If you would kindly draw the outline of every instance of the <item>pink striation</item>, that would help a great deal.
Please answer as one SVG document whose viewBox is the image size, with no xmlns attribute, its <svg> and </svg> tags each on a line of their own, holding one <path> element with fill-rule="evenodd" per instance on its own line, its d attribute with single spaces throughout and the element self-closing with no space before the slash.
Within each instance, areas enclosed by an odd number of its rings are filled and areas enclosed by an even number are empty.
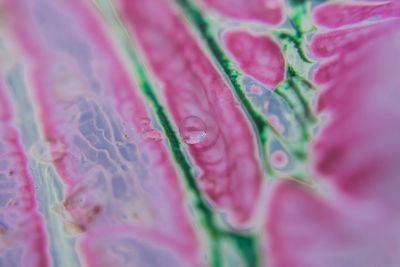
<svg viewBox="0 0 400 267">
<path fill-rule="evenodd" d="M 234 99 L 230 90 L 221 76 L 199 47 L 196 40 L 192 37 L 183 22 L 167 4 L 160 0 L 150 0 L 146 1 L 122 1 L 124 18 L 140 43 L 155 74 L 163 84 L 162 88 L 173 118 L 178 127 L 190 116 L 197 117 L 196 121 L 201 121 L 205 124 L 206 136 L 200 142 L 189 144 L 188 148 L 194 160 L 203 173 L 198 180 L 199 185 L 208 197 L 217 207 L 227 210 L 234 224 L 243 223 L 249 219 L 253 211 L 258 198 L 261 179 L 261 168 L 256 156 L 256 151 L 254 137 L 250 130 L 250 126 Z"/>
<path fill-rule="evenodd" d="M 321 5 L 316 8 L 314 12 L 314 16 L 315 20 L 319 25 L 331 28 L 334 28 L 350 24 L 361 22 L 368 19 L 375 17 L 383 18 L 396 16 L 400 16 L 400 3 L 396 0 L 391 2 L 389 1 L 384 1 L 376 3 L 362 2 L 361 3 L 357 2 L 329 3 Z"/>
<path fill-rule="evenodd" d="M 322 131 L 314 147 L 315 173 L 331 185 L 331 190 L 322 192 L 323 197 L 290 183 L 279 183 L 271 195 L 268 214 L 268 251 L 271 255 L 271 266 L 283 267 L 288 266 L 310 267 L 325 266 L 397 266 L 400 261 L 400 232 L 398 228 L 400 221 L 400 202 L 399 195 L 400 187 L 399 172 L 400 144 L 399 140 L 400 124 L 400 115 L 398 105 L 400 97 L 400 78 L 397 73 L 400 68 L 400 21 L 396 19 L 365 26 L 332 31 L 328 33 L 316 34 L 310 47 L 317 56 L 335 56 L 331 61 L 321 66 L 316 74 L 316 81 L 327 86 L 320 96 L 318 110 L 330 113 L 330 119 L 327 125 Z"/>
<path fill-rule="evenodd" d="M 15 20 L 13 30 L 30 65 L 29 75 L 33 85 L 33 92 L 38 104 L 44 133 L 48 141 L 55 140 L 64 144 L 66 149 L 64 154 L 54 159 L 54 163 L 60 176 L 67 187 L 67 197 L 59 208 L 60 213 L 65 219 L 67 228 L 82 233 L 85 251 L 101 251 L 101 255 L 88 253 L 83 255 L 84 260 L 91 266 L 104 266 L 120 254 L 117 250 L 103 248 L 109 247 L 111 241 L 116 246 L 123 245 L 126 239 L 137 239 L 146 244 L 149 251 L 157 243 L 157 249 L 171 242 L 168 247 L 178 250 L 165 252 L 176 256 L 178 262 L 182 256 L 189 266 L 201 266 L 198 252 L 199 247 L 196 235 L 190 224 L 178 176 L 164 145 L 161 134 L 153 128 L 149 114 L 121 61 L 98 19 L 82 2 L 65 0 L 54 3 L 45 0 L 31 1 L 9 1 L 8 8 L 15 18 L 24 17 L 23 24 Z M 123 236 L 110 241 L 107 236 L 114 229 L 124 229 Z M 133 264 L 134 256 L 127 262 L 119 262 L 114 266 L 143 266 Z M 141 248 L 132 246 L 130 253 L 141 254 Z M 100 258 L 104 264 L 99 263 Z"/>
<path fill-rule="evenodd" d="M 0 251 L 2 258 L 0 261 L 0 266 L 21 266 L 44 267 L 51 266 L 50 258 L 48 252 L 48 241 L 46 233 L 46 228 L 44 220 L 37 210 L 37 202 L 35 198 L 35 191 L 34 182 L 32 177 L 28 170 L 27 159 L 17 131 L 12 125 L 13 116 L 10 102 L 5 90 L 6 88 L 1 79 L 0 84 L 0 186 L 1 190 L 0 197 L 0 204 L 1 208 L 0 215 Z"/>
<path fill-rule="evenodd" d="M 222 14 L 235 19 L 242 20 L 252 20 L 259 21 L 270 24 L 274 25 L 278 24 L 283 20 L 282 5 L 282 0 L 202 0 L 207 6 L 217 11 Z"/>
<path fill-rule="evenodd" d="M 246 73 L 260 81 L 268 85 L 275 87 L 284 79 L 285 65 L 285 61 L 279 45 L 273 41 L 270 37 L 253 35 L 245 31 L 230 31 L 224 34 L 224 41 L 227 48 L 239 64 L 241 69 Z"/>
</svg>

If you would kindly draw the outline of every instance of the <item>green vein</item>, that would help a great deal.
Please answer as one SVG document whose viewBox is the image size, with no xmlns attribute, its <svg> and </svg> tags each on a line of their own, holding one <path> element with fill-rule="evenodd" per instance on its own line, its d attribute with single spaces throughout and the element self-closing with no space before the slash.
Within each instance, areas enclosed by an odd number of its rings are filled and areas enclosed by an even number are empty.
<svg viewBox="0 0 400 267">
<path fill-rule="evenodd" d="M 300 161 L 304 161 L 304 151 L 300 151 L 281 136 L 253 107 L 243 91 L 238 80 L 241 74 L 233 68 L 229 60 L 215 39 L 211 30 L 208 24 L 204 18 L 200 10 L 187 0 L 175 0 L 181 7 L 185 14 L 197 29 L 205 41 L 207 46 L 227 76 L 233 88 L 235 93 L 244 109 L 249 116 L 257 131 L 257 136 L 261 144 L 265 167 L 268 174 L 273 175 L 275 174 L 270 165 L 267 153 L 265 149 L 268 139 L 268 133 L 273 134 L 281 143 L 286 150 Z"/>
<path fill-rule="evenodd" d="M 127 52 L 137 76 L 139 80 L 140 86 L 143 92 L 152 105 L 158 120 L 162 127 L 167 139 L 174 158 L 183 174 L 185 182 L 192 196 L 191 201 L 201 226 L 204 228 L 210 239 L 211 253 L 211 261 L 210 265 L 217 267 L 222 266 L 220 246 L 219 238 L 228 236 L 235 241 L 249 266 L 259 266 L 259 257 L 255 251 L 256 244 L 255 237 L 221 229 L 217 225 L 215 219 L 215 215 L 211 209 L 206 205 L 201 193 L 195 181 L 192 169 L 182 150 L 182 147 L 170 121 L 167 116 L 164 108 L 160 103 L 150 83 L 144 68 L 133 49 L 131 41 L 125 30 L 125 29 L 114 10 L 113 6 L 106 0 L 97 2 L 101 12 L 112 26 L 114 31 L 122 41 L 125 51 Z"/>
</svg>

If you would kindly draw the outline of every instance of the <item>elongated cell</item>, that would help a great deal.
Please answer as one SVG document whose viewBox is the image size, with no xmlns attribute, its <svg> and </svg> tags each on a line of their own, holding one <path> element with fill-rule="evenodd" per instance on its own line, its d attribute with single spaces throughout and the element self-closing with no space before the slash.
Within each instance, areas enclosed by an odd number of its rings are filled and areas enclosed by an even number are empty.
<svg viewBox="0 0 400 267">
<path fill-rule="evenodd" d="M 322 129 L 314 145 L 314 171 L 324 182 L 317 192 L 312 192 L 291 183 L 279 183 L 273 191 L 269 205 L 267 228 L 271 266 L 351 266 L 397 266 L 400 261 L 398 250 L 400 243 L 400 236 L 397 229 L 400 219 L 399 195 L 400 183 L 398 177 L 399 170 L 400 143 L 397 136 L 400 131 L 400 114 L 397 107 L 397 100 L 400 95 L 400 80 L 396 72 L 400 67 L 398 59 L 400 55 L 399 42 L 399 19 L 394 19 L 369 25 L 362 28 L 356 27 L 324 33 L 318 33 L 313 39 L 311 48 L 316 48 L 317 56 L 335 56 L 317 70 L 320 84 L 327 84 L 319 100 L 320 111 L 330 116 L 327 125 Z M 327 51 L 328 46 L 331 53 L 319 55 L 318 51 Z M 359 42 L 360 28 L 363 33 L 363 42 Z M 358 45 L 348 45 L 350 39 Z M 336 42 L 331 42 L 333 35 Z"/>
<path fill-rule="evenodd" d="M 391 29 L 387 29 L 384 22 L 379 21 L 379 22 L 367 25 L 357 26 L 350 28 L 346 28 L 333 31 L 325 32 L 314 36 L 313 41 L 310 45 L 310 48 L 313 54 L 318 57 L 328 57 L 333 56 L 339 54 L 345 53 L 352 50 L 356 50 L 361 47 L 367 41 L 371 38 L 375 38 L 384 34 Z"/>
<path fill-rule="evenodd" d="M 161 134 L 154 128 L 155 124 L 138 94 L 137 90 L 120 60 L 117 51 L 108 40 L 97 17 L 91 13 L 86 5 L 78 2 L 62 1 L 55 5 L 50 1 L 38 1 L 14 2 L 9 5 L 9 9 L 15 17 L 25 17 L 24 24 L 13 20 L 15 37 L 19 42 L 31 69 L 28 73 L 33 85 L 32 89 L 39 108 L 41 120 L 46 140 L 61 142 L 65 147 L 65 154 L 55 159 L 54 163 L 61 178 L 67 189 L 65 200 L 56 210 L 65 218 L 65 227 L 70 232 L 81 233 L 89 243 L 86 249 L 91 250 L 90 245 L 103 245 L 89 240 L 96 237 L 90 232 L 103 233 L 110 227 L 135 226 L 136 233 L 145 228 L 156 237 L 151 241 L 157 243 L 158 237 L 172 241 L 169 247 L 177 258 L 183 257 L 192 265 L 196 266 L 200 264 L 197 238 L 188 218 L 178 177 L 163 143 Z M 107 261 L 112 261 L 114 257 L 125 257 L 108 250 L 104 250 L 101 257 Z M 88 263 L 95 262 L 96 255 L 83 253 L 81 260 Z M 126 235 L 136 235 L 129 232 L 130 227 L 126 227 Z M 157 266 L 156 260 L 145 266 Z"/>
<path fill-rule="evenodd" d="M 270 37 L 261 35 L 254 35 L 245 31 L 229 31 L 224 34 L 224 42 L 229 51 L 234 57 L 243 71 L 251 76 L 264 83 L 273 87 L 277 86 L 284 79 L 285 67 L 285 61 L 280 48 L 278 44 L 273 41 Z"/>
<path fill-rule="evenodd" d="M 183 22 L 164 1 L 152 0 L 145 3 L 138 1 L 121 1 L 125 19 L 141 45 L 154 72 L 162 82 L 163 91 L 175 123 L 180 127 L 192 116 L 196 116 L 205 124 L 206 134 L 203 140 L 194 144 L 189 144 L 188 148 L 196 163 L 203 172 L 198 182 L 203 191 L 215 205 L 228 211 L 233 222 L 242 223 L 248 220 L 252 213 L 258 195 L 261 178 L 260 166 L 256 157 L 256 150 L 253 136 L 245 119 L 234 100 L 232 94 L 220 75 L 198 46 L 193 38 L 189 33 Z M 156 20 L 153 14 L 158 14 Z"/>
<path fill-rule="evenodd" d="M 396 16 L 400 16 L 400 6 L 398 1 L 385 1 L 383 2 L 374 3 L 364 2 L 354 2 L 332 3 L 328 3 L 320 6 L 316 8 L 314 14 L 313 13 L 315 19 L 318 24 L 326 27 L 333 28 L 356 23 L 361 22 L 374 17 L 378 17 L 382 18 Z"/>
<path fill-rule="evenodd" d="M 2 76 L 0 80 L 0 177 L 0 253 L 0 266 L 25 266 L 42 267 L 51 266 L 51 262 L 48 250 L 48 239 L 45 230 L 45 223 L 43 218 L 37 210 L 38 204 L 35 198 L 35 190 L 34 181 L 28 170 L 27 161 L 27 157 L 21 143 L 19 134 L 12 124 L 13 120 L 12 104 L 6 92 Z"/>
<path fill-rule="evenodd" d="M 277 24 L 282 21 L 283 17 L 282 6 L 282 0 L 216 0 L 198 0 L 199 2 L 203 2 L 209 7 L 217 11 L 222 14 L 235 19 L 244 20 L 252 20 L 259 21 L 270 24 Z"/>
</svg>

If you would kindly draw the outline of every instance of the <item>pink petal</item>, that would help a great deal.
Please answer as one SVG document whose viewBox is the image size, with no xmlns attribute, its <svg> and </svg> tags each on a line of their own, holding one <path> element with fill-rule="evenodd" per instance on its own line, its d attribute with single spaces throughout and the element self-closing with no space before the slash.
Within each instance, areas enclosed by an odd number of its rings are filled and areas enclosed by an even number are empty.
<svg viewBox="0 0 400 267">
<path fill-rule="evenodd" d="M 400 77 L 398 73 L 400 66 L 400 20 L 393 20 L 387 22 L 365 27 L 364 34 L 360 35 L 360 28 L 355 29 L 356 35 L 351 37 L 352 29 L 317 35 L 313 40 L 318 43 L 318 51 L 327 51 L 326 47 L 335 47 L 334 52 L 323 55 L 337 54 L 337 58 L 321 67 L 316 76 L 322 82 L 329 82 L 328 88 L 324 90 L 319 100 L 321 109 L 329 114 L 328 124 L 321 132 L 314 148 L 315 167 L 317 175 L 329 182 L 333 188 L 330 193 L 322 192 L 321 196 L 288 182 L 278 184 L 272 194 L 267 220 L 269 229 L 266 237 L 268 245 L 267 251 L 271 253 L 271 266 L 283 267 L 288 266 L 312 267 L 325 266 L 398 266 L 400 259 L 400 233 L 397 228 L 400 221 L 400 162 L 400 114 L 398 104 L 400 97 Z M 352 45 L 339 37 L 342 32 L 354 40 Z M 332 36 L 336 36 L 336 43 L 332 44 Z"/>
<path fill-rule="evenodd" d="M 229 51 L 234 57 L 239 64 L 242 70 L 249 75 L 266 84 L 274 87 L 284 80 L 285 61 L 279 45 L 267 36 L 256 36 L 244 31 L 230 31 L 224 34 L 224 41 Z"/>
<path fill-rule="evenodd" d="M 396 16 L 400 16 L 400 7 L 396 1 L 391 2 L 386 2 L 373 4 L 369 3 L 346 2 L 344 3 L 329 3 L 318 6 L 315 10 L 313 15 L 317 24 L 330 28 L 334 28 L 350 24 L 361 22 L 375 16 L 386 17 Z"/>
</svg>

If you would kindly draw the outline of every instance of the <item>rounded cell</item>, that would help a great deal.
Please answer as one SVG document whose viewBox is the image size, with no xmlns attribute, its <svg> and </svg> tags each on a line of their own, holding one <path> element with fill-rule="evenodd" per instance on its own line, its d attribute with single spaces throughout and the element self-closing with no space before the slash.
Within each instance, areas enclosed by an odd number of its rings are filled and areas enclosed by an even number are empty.
<svg viewBox="0 0 400 267">
<path fill-rule="evenodd" d="M 289 162 L 289 160 L 287 154 L 282 150 L 275 150 L 271 155 L 271 162 L 273 166 L 274 167 L 279 169 L 284 168 L 286 167 Z"/>
<path fill-rule="evenodd" d="M 180 123 L 179 128 L 180 134 L 184 142 L 188 144 L 195 144 L 201 142 L 206 136 L 206 126 L 204 122 L 199 117 L 195 116 L 188 116 Z"/>
</svg>

